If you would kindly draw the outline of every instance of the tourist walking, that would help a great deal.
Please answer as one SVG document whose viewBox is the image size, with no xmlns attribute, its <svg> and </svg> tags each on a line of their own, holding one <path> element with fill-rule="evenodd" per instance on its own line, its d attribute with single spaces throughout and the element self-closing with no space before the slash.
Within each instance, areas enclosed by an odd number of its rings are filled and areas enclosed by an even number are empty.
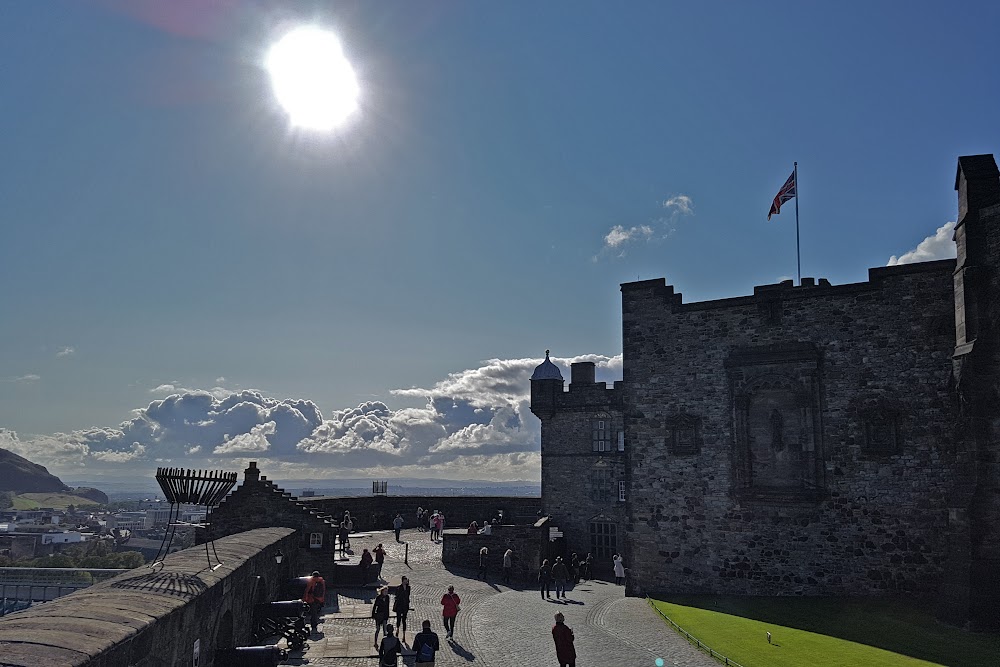
<svg viewBox="0 0 1000 667">
<path fill-rule="evenodd" d="M 569 577 L 569 573 L 566 565 L 563 561 L 561 557 L 557 557 L 555 562 L 552 567 L 552 576 L 555 586 L 556 597 L 558 600 L 561 596 L 564 600 L 567 582 Z"/>
<path fill-rule="evenodd" d="M 415 663 L 433 663 L 436 651 L 440 650 L 440 645 L 438 635 L 431 630 L 431 623 L 429 619 L 422 622 L 422 630 L 415 637 L 412 646 L 415 656 Z"/>
<path fill-rule="evenodd" d="M 397 587 L 393 603 L 393 610 L 396 616 L 396 625 L 400 640 L 405 641 L 406 637 L 407 617 L 410 606 L 411 589 L 408 577 L 402 575 L 400 585 Z"/>
<path fill-rule="evenodd" d="M 479 556 L 479 567 L 477 577 L 485 581 L 487 572 L 488 562 L 488 548 L 484 546 L 480 549 Z"/>
<path fill-rule="evenodd" d="M 339 525 L 338 532 L 339 543 L 341 555 L 342 557 L 346 558 L 346 552 L 349 546 L 349 531 L 347 527 L 346 521 L 342 521 Z"/>
<path fill-rule="evenodd" d="M 389 633 L 386 624 L 387 626 L 390 610 L 390 602 L 388 594 L 388 587 L 380 587 L 373 602 L 371 616 L 375 622 L 375 631 L 374 648 L 379 649 L 379 635 L 382 630 L 386 629 L 386 637 Z"/>
<path fill-rule="evenodd" d="M 380 574 L 383 565 L 385 560 L 386 554 L 383 546 L 380 542 L 373 551 L 374 560 L 378 567 L 378 574 Z"/>
<path fill-rule="evenodd" d="M 560 667 L 575 667 L 575 660 L 576 656 L 574 644 L 575 637 L 573 631 L 564 623 L 565 619 L 563 613 L 556 613 L 554 617 L 555 623 L 552 629 L 552 634 L 555 645 L 557 657 Z"/>
<path fill-rule="evenodd" d="M 309 616 L 311 629 L 313 634 L 318 633 L 318 626 L 321 612 L 325 602 L 326 584 L 319 571 L 313 571 L 307 583 L 302 599 L 302 601 L 308 605 Z"/>
<path fill-rule="evenodd" d="M 400 542 L 400 534 L 403 527 L 404 521 L 401 514 L 397 513 L 397 514 L 393 521 L 393 527 L 395 534 L 395 538 L 397 542 Z"/>
<path fill-rule="evenodd" d="M 573 552 L 571 556 L 570 565 L 570 573 L 574 585 L 578 584 L 580 580 L 580 564 L 579 559 L 577 553 Z"/>
<path fill-rule="evenodd" d="M 589 581 L 593 579 L 592 570 L 593 558 L 592 553 L 588 552 L 585 559 L 584 564 L 584 579 Z"/>
<path fill-rule="evenodd" d="M 395 628 L 390 624 L 385 625 L 385 636 L 379 646 L 377 644 L 379 660 L 379 667 L 397 667 L 398 663 L 398 657 L 402 652 L 402 646 L 398 638 L 393 633 Z"/>
<path fill-rule="evenodd" d="M 510 582 L 513 564 L 513 550 L 508 547 L 503 556 L 503 580 L 505 584 L 510 585 Z"/>
<path fill-rule="evenodd" d="M 438 525 L 438 512 L 435 510 L 431 516 L 429 521 L 430 537 L 431 541 L 437 541 L 438 534 L 439 530 Z"/>
<path fill-rule="evenodd" d="M 418 506 L 415 517 L 415 522 L 419 533 L 425 530 L 426 521 L 424 515 L 424 510 L 422 507 Z"/>
<path fill-rule="evenodd" d="M 359 566 L 362 576 L 362 585 L 367 584 L 370 567 L 373 561 L 373 557 L 367 548 L 364 548 L 359 562 Z"/>
<path fill-rule="evenodd" d="M 443 609 L 442 613 L 444 626 L 446 630 L 446 636 L 449 638 L 453 637 L 456 617 L 460 610 L 460 598 L 454 591 L 454 585 L 449 585 L 447 593 L 442 597 L 441 602 Z"/>
<path fill-rule="evenodd" d="M 621 556 L 616 553 L 613 557 L 615 581 L 616 585 L 620 585 L 624 584 L 625 574 L 625 568 Z"/>
<path fill-rule="evenodd" d="M 543 560 L 538 573 L 538 580 L 541 597 L 551 599 L 550 591 L 551 573 L 551 569 L 548 559 Z"/>
</svg>

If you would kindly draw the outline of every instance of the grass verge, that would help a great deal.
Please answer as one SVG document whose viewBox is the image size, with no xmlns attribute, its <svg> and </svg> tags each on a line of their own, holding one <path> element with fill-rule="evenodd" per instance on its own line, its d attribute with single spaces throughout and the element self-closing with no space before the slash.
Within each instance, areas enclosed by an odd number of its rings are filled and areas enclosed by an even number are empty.
<svg viewBox="0 0 1000 667">
<path fill-rule="evenodd" d="M 853 667 L 865 665 L 884 667 L 912 667 L 934 665 L 953 667 L 996 667 L 1000 662 L 1000 635 L 972 633 L 938 623 L 929 609 L 911 601 L 823 598 L 685 596 L 652 601 L 655 607 L 709 647 L 747 667 Z M 767 640 L 767 632 L 772 633 L 771 644 Z"/>
</svg>

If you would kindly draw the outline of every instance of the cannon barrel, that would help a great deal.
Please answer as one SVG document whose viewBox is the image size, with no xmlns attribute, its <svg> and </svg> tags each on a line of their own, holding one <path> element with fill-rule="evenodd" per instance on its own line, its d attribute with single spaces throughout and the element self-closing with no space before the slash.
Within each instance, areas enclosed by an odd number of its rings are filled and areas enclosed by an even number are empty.
<svg viewBox="0 0 1000 667">
<path fill-rule="evenodd" d="M 258 606 L 260 613 L 269 618 L 296 617 L 302 616 L 307 609 L 307 605 L 303 602 L 299 600 L 288 600 L 265 603 Z"/>
<path fill-rule="evenodd" d="M 276 646 L 248 646 L 235 648 L 217 649 L 215 657 L 215 664 L 219 667 L 275 667 L 287 657 L 287 652 Z"/>
</svg>

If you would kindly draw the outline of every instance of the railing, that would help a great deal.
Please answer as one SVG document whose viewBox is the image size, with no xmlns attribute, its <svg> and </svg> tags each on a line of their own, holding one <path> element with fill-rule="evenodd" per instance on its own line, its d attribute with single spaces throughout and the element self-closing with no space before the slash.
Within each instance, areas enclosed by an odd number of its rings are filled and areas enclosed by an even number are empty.
<svg viewBox="0 0 1000 667">
<path fill-rule="evenodd" d="M 688 640 L 691 644 L 696 646 L 700 650 L 707 652 L 713 658 L 717 660 L 721 663 L 730 667 L 745 667 L 732 659 L 719 653 L 702 642 L 676 623 L 660 610 L 653 602 L 651 598 L 647 597 L 647 603 L 662 617 L 667 621 L 669 625 Z"/>
<path fill-rule="evenodd" d="M 26 608 L 34 603 L 50 601 L 130 570 L 124 569 L 47 568 L 3 567 L 0 571 L 0 616 Z"/>
</svg>

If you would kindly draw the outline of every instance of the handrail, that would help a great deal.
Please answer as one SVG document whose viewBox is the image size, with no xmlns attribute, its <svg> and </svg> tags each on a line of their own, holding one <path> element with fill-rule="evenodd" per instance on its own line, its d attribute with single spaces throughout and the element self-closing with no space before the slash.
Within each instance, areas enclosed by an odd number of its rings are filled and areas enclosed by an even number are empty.
<svg viewBox="0 0 1000 667">
<path fill-rule="evenodd" d="M 730 658 L 721 654 L 702 642 L 676 623 L 654 604 L 652 598 L 647 596 L 646 601 L 656 612 L 668 622 L 671 627 L 681 634 L 691 643 L 697 646 L 698 649 L 705 651 L 713 658 L 717 660 L 721 663 L 730 667 L 744 667 L 743 665 Z"/>
</svg>

